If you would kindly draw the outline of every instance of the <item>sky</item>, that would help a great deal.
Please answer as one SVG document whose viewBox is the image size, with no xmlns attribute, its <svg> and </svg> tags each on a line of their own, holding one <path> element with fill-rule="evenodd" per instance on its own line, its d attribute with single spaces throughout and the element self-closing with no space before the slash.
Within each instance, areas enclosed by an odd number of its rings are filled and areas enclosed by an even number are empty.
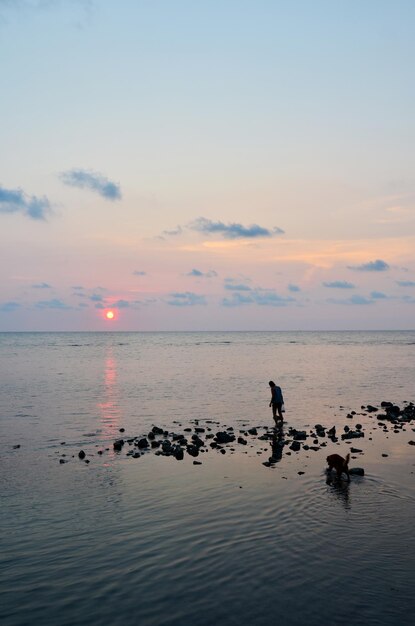
<svg viewBox="0 0 415 626">
<path fill-rule="evenodd" d="M 0 331 L 201 330 L 294 330 L 415 329 L 415 102 L 414 57 L 415 3 L 411 0 L 208 0 L 0 0 L 0 255 Z"/>
</svg>

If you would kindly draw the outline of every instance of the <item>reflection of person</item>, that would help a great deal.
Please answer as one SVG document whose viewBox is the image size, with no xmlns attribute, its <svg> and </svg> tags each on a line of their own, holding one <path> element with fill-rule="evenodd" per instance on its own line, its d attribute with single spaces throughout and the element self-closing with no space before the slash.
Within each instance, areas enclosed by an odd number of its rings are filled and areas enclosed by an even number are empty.
<svg viewBox="0 0 415 626">
<path fill-rule="evenodd" d="M 269 385 L 271 390 L 271 401 L 269 406 L 272 407 L 273 419 L 278 426 L 278 421 L 283 421 L 282 409 L 283 401 L 284 403 L 282 391 L 280 387 L 276 385 L 274 381 L 269 381 Z M 278 413 L 278 419 L 277 416 L 277 411 Z"/>
</svg>

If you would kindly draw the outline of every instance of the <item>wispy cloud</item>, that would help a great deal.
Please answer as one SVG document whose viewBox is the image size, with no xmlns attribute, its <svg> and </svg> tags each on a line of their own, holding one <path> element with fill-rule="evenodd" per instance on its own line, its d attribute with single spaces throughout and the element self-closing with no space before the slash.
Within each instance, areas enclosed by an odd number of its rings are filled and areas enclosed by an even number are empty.
<svg viewBox="0 0 415 626">
<path fill-rule="evenodd" d="M 228 279 L 225 279 L 224 289 L 231 291 L 240 291 L 238 292 L 245 291 L 252 291 L 252 287 L 251 287 L 245 283 L 235 281 L 234 279 Z"/>
<path fill-rule="evenodd" d="M 215 277 L 218 275 L 216 271 L 212 270 L 206 271 L 208 272 L 203 272 L 199 270 L 194 268 L 189 272 L 185 275 L 192 277 L 210 278 Z"/>
<path fill-rule="evenodd" d="M 10 301 L 0 304 L 0 312 L 7 313 L 13 312 L 22 306 L 18 303 L 13 301 Z"/>
<path fill-rule="evenodd" d="M 285 297 L 278 294 L 275 290 L 257 288 L 255 289 L 251 289 L 251 291 L 242 293 L 238 292 L 232 293 L 231 297 L 222 299 L 222 305 L 228 307 L 235 307 L 253 304 L 261 306 L 283 307 L 295 302 L 297 301 L 292 297 Z"/>
<path fill-rule="evenodd" d="M 411 281 L 409 280 L 407 281 L 396 281 L 399 286 L 404 287 L 415 287 L 415 281 Z"/>
<path fill-rule="evenodd" d="M 144 271 L 138 270 L 136 270 L 132 272 L 133 275 L 138 276 L 145 276 L 147 273 Z"/>
<path fill-rule="evenodd" d="M 61 300 L 59 299 L 49 299 L 51 300 L 46 300 L 37 302 L 35 306 L 38 308 L 43 309 L 67 310 L 71 309 L 72 308 Z"/>
<path fill-rule="evenodd" d="M 348 266 L 348 269 L 360 271 L 366 271 L 379 272 L 388 270 L 390 266 L 384 261 L 380 259 L 355 266 Z"/>
<path fill-rule="evenodd" d="M 246 238 L 261 238 L 284 234 L 283 230 L 277 227 L 270 229 L 265 228 L 255 224 L 248 226 L 244 226 L 238 223 L 230 223 L 226 224 L 220 221 L 215 222 L 201 216 L 189 224 L 190 229 L 206 234 L 220 234 L 229 239 Z"/>
<path fill-rule="evenodd" d="M 288 286 L 288 290 L 293 293 L 299 292 L 301 291 L 300 287 L 294 284 L 290 283 Z"/>
<path fill-rule="evenodd" d="M 119 299 L 111 305 L 112 307 L 121 309 L 123 308 L 127 308 L 130 306 L 130 302 L 126 300 L 120 299 Z"/>
<path fill-rule="evenodd" d="M 59 176 L 63 183 L 67 185 L 83 189 L 87 189 L 97 193 L 104 198 L 112 201 L 121 199 L 121 192 L 119 184 L 109 180 L 106 176 L 97 172 L 80 169 L 73 169 L 68 171 L 62 172 Z"/>
<path fill-rule="evenodd" d="M 389 299 L 391 298 L 384 293 L 379 291 L 372 291 L 370 295 L 372 299 L 377 300 L 381 300 Z"/>
<path fill-rule="evenodd" d="M 358 295 L 357 294 L 345 299 L 337 299 L 331 298 L 326 301 L 331 304 L 350 305 L 368 305 L 373 304 L 373 300 L 370 299 L 364 296 Z"/>
<path fill-rule="evenodd" d="M 49 289 L 53 287 L 47 283 L 43 282 L 38 284 L 34 284 L 33 283 L 32 288 L 37 289 Z"/>
<path fill-rule="evenodd" d="M 192 292 L 184 292 L 180 293 L 176 292 L 169 294 L 169 300 L 167 300 L 167 304 L 180 307 L 200 305 L 206 305 L 207 303 L 205 296 L 196 294 Z"/>
<path fill-rule="evenodd" d="M 163 235 L 170 236 L 176 236 L 182 234 L 183 231 L 181 226 L 179 224 L 176 229 L 166 230 L 163 231 Z"/>
<path fill-rule="evenodd" d="M 0 186 L 0 214 L 15 213 L 20 213 L 34 220 L 45 220 L 48 213 L 51 213 L 51 206 L 49 200 L 44 196 L 40 198 L 34 196 L 30 196 L 24 193 L 22 189 L 7 189 Z"/>
<path fill-rule="evenodd" d="M 350 282 L 337 280 L 338 281 L 327 282 L 323 282 L 323 286 L 327 288 L 351 289 L 355 288 L 355 285 L 351 283 Z"/>
<path fill-rule="evenodd" d="M 89 299 L 94 302 L 102 302 L 103 300 L 103 296 L 100 294 L 95 294 L 95 293 L 91 295 Z"/>
</svg>

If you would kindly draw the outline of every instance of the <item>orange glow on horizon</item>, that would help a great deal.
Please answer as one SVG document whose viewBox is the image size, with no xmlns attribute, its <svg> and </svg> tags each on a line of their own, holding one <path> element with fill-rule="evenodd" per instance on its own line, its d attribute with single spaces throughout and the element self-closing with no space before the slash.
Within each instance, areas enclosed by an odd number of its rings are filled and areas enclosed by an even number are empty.
<svg viewBox="0 0 415 626">
<path fill-rule="evenodd" d="M 110 310 L 109 310 L 105 312 L 105 317 L 106 319 L 111 321 L 115 319 L 115 315 L 114 311 Z"/>
</svg>

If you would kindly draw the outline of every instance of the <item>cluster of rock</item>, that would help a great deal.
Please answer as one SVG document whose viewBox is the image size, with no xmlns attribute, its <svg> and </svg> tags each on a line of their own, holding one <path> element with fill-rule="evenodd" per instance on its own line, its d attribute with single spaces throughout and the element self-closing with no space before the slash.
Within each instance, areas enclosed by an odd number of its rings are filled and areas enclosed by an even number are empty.
<svg viewBox="0 0 415 626">
<path fill-rule="evenodd" d="M 341 445 L 342 441 L 349 444 L 352 440 L 366 437 L 361 423 L 355 423 L 353 428 L 345 424 L 341 433 L 337 433 L 336 426 L 328 427 L 317 423 L 312 430 L 298 430 L 292 427 L 285 429 L 281 427 L 260 426 L 237 429 L 231 426 L 220 426 L 218 421 L 206 420 L 202 427 L 197 419 L 192 421 L 193 425 L 183 429 L 183 432 L 172 432 L 155 425 L 147 434 L 114 440 L 112 450 L 119 454 L 126 450 L 127 456 L 137 459 L 149 452 L 153 452 L 158 456 L 172 457 L 179 461 L 189 456 L 194 458 L 193 463 L 198 466 L 202 462 L 196 458 L 212 449 L 222 454 L 233 453 L 240 447 L 255 447 L 255 441 L 269 442 L 273 454 L 262 464 L 268 467 L 272 467 L 281 460 L 283 454 L 290 455 L 302 450 L 316 452 L 327 446 L 328 441 Z M 382 402 L 379 408 L 372 405 L 361 406 L 362 415 L 376 418 L 385 433 L 391 431 L 398 433 L 415 420 L 415 405 L 407 402 L 404 408 L 390 402 Z M 90 462 L 84 450 L 79 450 L 78 457 L 86 463 Z M 351 454 L 363 454 L 363 449 L 351 446 L 349 450 Z M 347 418 L 352 419 L 358 415 L 355 410 L 347 414 Z M 102 455 L 111 448 L 97 450 L 97 455 Z M 362 468 L 354 468 L 352 473 L 363 473 Z M 119 428 L 120 435 L 125 432 L 125 428 Z M 60 464 L 66 463 L 66 459 L 61 457 Z M 262 448 L 256 454 L 262 454 L 266 448 Z M 415 445 L 415 441 L 410 440 L 409 445 Z"/>
</svg>

